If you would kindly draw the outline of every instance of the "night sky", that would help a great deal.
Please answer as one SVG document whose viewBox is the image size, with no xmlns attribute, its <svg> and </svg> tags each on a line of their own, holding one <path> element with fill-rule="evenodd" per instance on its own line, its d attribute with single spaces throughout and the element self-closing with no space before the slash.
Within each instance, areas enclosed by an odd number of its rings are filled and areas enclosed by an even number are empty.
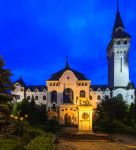
<svg viewBox="0 0 136 150">
<path fill-rule="evenodd" d="M 117 3 L 116 0 L 45 0 L 0 0 L 0 53 L 5 61 L 7 68 L 11 69 L 13 75 L 12 80 L 14 81 L 22 75 L 23 79 L 28 85 L 32 84 L 43 85 L 50 75 L 60 70 L 65 66 L 66 56 L 69 56 L 69 63 L 72 68 L 86 75 L 92 82 L 92 84 L 107 84 L 107 64 L 106 49 L 111 37 L 112 30 L 115 19 Z M 136 0 L 120 0 L 120 12 L 127 32 L 132 36 L 130 53 L 129 57 L 130 71 L 130 79 L 136 83 Z"/>
</svg>

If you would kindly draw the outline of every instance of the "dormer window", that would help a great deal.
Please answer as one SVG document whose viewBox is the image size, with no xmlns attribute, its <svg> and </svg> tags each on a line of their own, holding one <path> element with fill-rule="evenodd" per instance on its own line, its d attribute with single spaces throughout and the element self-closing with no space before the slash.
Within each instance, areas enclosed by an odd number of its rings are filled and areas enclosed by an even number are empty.
<svg viewBox="0 0 136 150">
<path fill-rule="evenodd" d="M 68 80 L 71 78 L 67 77 Z"/>
<path fill-rule="evenodd" d="M 124 44 L 127 45 L 128 41 L 126 40 L 125 39 Z"/>
<path fill-rule="evenodd" d="M 18 83 L 16 83 L 15 86 L 20 86 L 20 84 Z"/>
<path fill-rule="evenodd" d="M 35 93 L 39 91 L 37 90 L 36 88 Z"/>
<path fill-rule="evenodd" d="M 38 96 L 35 96 L 35 100 L 38 100 Z"/>
<path fill-rule="evenodd" d="M 121 44 L 120 39 L 118 42 L 117 40 L 117 45 L 120 45 Z"/>
<path fill-rule="evenodd" d="M 46 100 L 46 96 L 44 94 L 43 99 L 44 100 Z"/>
</svg>

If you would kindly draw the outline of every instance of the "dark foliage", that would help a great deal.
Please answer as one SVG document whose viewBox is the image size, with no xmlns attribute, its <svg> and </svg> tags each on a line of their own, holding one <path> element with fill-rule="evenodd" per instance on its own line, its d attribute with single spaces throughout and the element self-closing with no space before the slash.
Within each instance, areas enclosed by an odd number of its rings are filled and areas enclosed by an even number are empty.
<svg viewBox="0 0 136 150">
<path fill-rule="evenodd" d="M 45 125 L 47 121 L 48 117 L 47 116 L 46 105 L 36 105 L 34 99 L 33 97 L 32 99 L 29 103 L 29 101 L 25 99 L 21 102 L 20 109 L 20 116 L 25 117 L 27 114 L 28 116 L 27 120 L 28 120 L 30 124 L 34 125 L 43 124 Z"/>
<path fill-rule="evenodd" d="M 7 101 L 11 100 L 11 97 L 9 95 L 9 91 L 13 88 L 12 83 L 10 78 L 12 75 L 9 69 L 5 69 L 4 67 L 5 65 L 3 60 L 0 56 L 0 103 L 4 103 L 4 105 Z"/>
<path fill-rule="evenodd" d="M 126 103 L 122 98 L 123 97 L 117 98 L 118 97 L 110 98 L 106 96 L 98 105 L 97 110 L 96 108 L 97 118 L 98 116 L 97 120 L 105 120 L 109 121 L 116 120 L 125 122 L 127 114 L 128 105 Z"/>
<path fill-rule="evenodd" d="M 122 97 L 118 97 L 110 98 L 106 96 L 98 105 L 97 109 L 96 110 L 96 119 L 94 123 L 94 130 L 96 131 L 100 131 L 113 132 L 120 128 L 123 129 L 127 129 L 128 110 L 128 106 L 126 102 L 124 101 Z"/>
</svg>

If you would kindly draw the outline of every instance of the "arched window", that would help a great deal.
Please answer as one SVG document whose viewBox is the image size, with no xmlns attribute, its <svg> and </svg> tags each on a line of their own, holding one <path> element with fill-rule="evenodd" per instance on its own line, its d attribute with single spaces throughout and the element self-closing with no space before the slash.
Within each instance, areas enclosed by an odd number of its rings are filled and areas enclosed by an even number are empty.
<svg viewBox="0 0 136 150">
<path fill-rule="evenodd" d="M 54 104 L 53 103 L 52 109 L 56 110 L 54 109 L 56 109 L 56 105 Z"/>
<path fill-rule="evenodd" d="M 71 117 L 66 113 L 64 117 L 65 126 L 70 126 L 71 124 Z"/>
<path fill-rule="evenodd" d="M 27 100 L 30 100 L 30 96 L 27 96 Z"/>
<path fill-rule="evenodd" d="M 118 42 L 117 40 L 117 45 L 120 45 L 121 43 L 120 39 Z"/>
<path fill-rule="evenodd" d="M 101 100 L 101 98 L 99 94 L 97 97 L 97 100 Z"/>
<path fill-rule="evenodd" d="M 80 93 L 80 97 L 85 97 L 86 95 L 85 91 L 83 90 L 81 90 Z"/>
<path fill-rule="evenodd" d="M 38 96 L 35 96 L 35 100 L 38 100 Z"/>
<path fill-rule="evenodd" d="M 58 103 L 57 102 L 57 92 L 56 91 L 52 91 L 51 94 L 51 103 L 54 102 Z"/>
<path fill-rule="evenodd" d="M 73 99 L 74 95 L 73 90 L 69 88 L 68 88 L 64 90 L 63 95 L 63 103 L 73 103 Z"/>
<path fill-rule="evenodd" d="M 89 96 L 90 100 L 94 99 L 92 97 L 92 95 Z"/>
<path fill-rule="evenodd" d="M 117 94 L 117 98 L 120 99 L 124 98 L 123 97 L 122 94 Z"/>
<path fill-rule="evenodd" d="M 46 100 L 46 96 L 44 94 L 43 99 L 44 100 Z"/>
</svg>

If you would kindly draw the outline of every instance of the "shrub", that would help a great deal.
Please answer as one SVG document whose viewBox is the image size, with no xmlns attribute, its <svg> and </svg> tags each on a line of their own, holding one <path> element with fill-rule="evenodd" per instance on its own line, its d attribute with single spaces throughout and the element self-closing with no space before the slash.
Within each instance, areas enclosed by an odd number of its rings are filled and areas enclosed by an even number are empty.
<svg viewBox="0 0 136 150">
<path fill-rule="evenodd" d="M 49 134 L 40 136 L 37 137 L 28 144 L 25 148 L 27 150 L 54 150 L 55 148 L 54 143 L 53 145 L 54 141 L 54 136 L 52 134 Z"/>
<path fill-rule="evenodd" d="M 57 120 L 51 119 L 53 120 L 49 120 L 47 124 L 47 130 L 46 128 L 47 132 L 49 132 L 56 133 L 59 129 L 60 128 L 59 124 Z"/>
<path fill-rule="evenodd" d="M 10 139 L 0 139 L 0 150 L 13 150 L 16 146 L 18 144 L 18 140 Z"/>
</svg>

